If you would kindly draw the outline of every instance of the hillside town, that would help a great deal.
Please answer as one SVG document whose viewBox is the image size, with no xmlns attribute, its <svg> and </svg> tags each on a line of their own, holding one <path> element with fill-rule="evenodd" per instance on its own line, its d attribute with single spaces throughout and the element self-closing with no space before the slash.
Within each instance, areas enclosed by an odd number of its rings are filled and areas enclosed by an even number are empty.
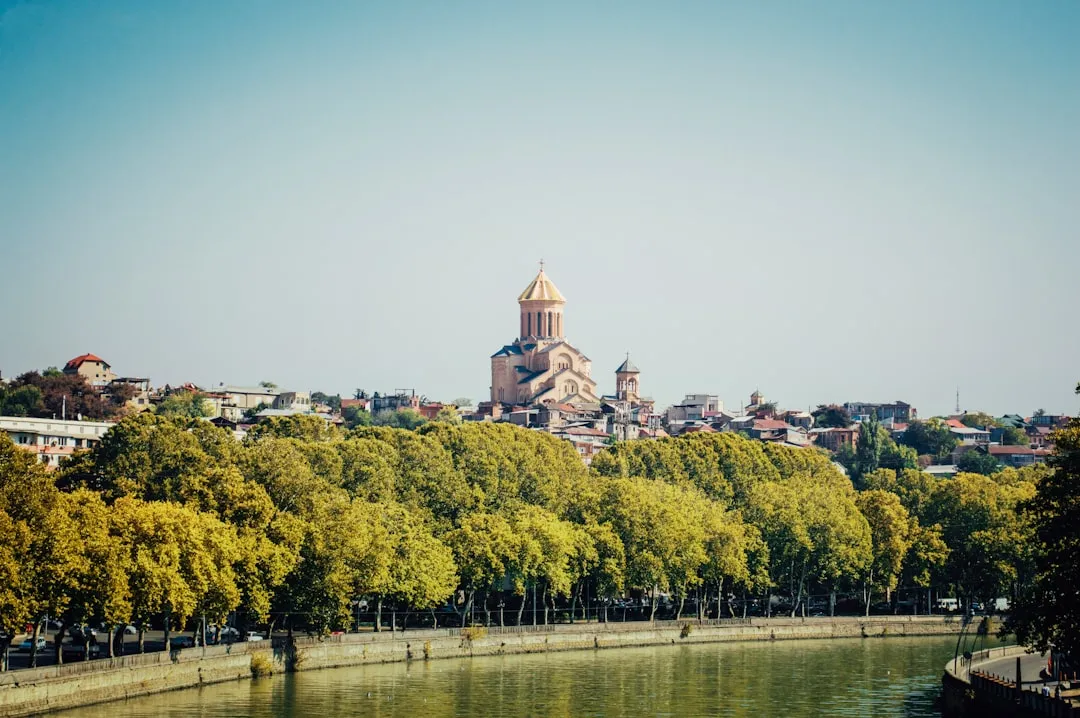
<svg viewBox="0 0 1080 718">
<path fill-rule="evenodd" d="M 919 468 L 943 478 L 963 470 L 989 474 L 998 469 L 1043 463 L 1051 452 L 1050 435 L 1071 417 L 1038 411 L 991 416 L 980 411 L 961 411 L 945 416 L 920 418 L 915 407 L 905 401 L 823 403 L 813 410 L 784 408 L 755 388 L 744 405 L 728 406 L 714 393 L 687 393 L 680 402 L 659 410 L 645 392 L 644 374 L 629 356 L 615 369 L 609 394 L 593 376 L 591 360 L 567 340 L 563 321 L 566 299 L 542 268 L 518 297 L 520 316 L 517 338 L 491 355 L 490 397 L 477 403 L 464 398 L 435 401 L 416 389 L 356 390 L 349 396 L 262 382 L 252 385 L 153 385 L 150 377 L 118 374 L 110 362 L 94 353 L 79 354 L 58 368 L 26 372 L 10 379 L 0 376 L 0 429 L 51 469 L 79 450 L 90 448 L 123 416 L 146 411 L 197 418 L 230 430 L 239 441 L 257 424 L 272 418 L 309 415 L 344 428 L 374 424 L 412 429 L 426 422 L 503 422 L 550 434 L 571 443 L 587 465 L 605 447 L 621 441 L 645 441 L 694 433 L 732 432 L 765 443 L 828 452 L 846 472 L 860 474 L 875 468 Z M 872 467 L 859 464 L 859 444 L 872 432 L 880 444 Z"/>
</svg>

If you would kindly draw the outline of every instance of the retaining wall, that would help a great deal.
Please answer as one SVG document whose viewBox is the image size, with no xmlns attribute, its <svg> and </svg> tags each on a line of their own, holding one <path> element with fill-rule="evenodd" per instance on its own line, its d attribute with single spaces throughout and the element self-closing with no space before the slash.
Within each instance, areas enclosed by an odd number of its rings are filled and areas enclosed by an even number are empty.
<svg viewBox="0 0 1080 718">
<path fill-rule="evenodd" d="M 153 653 L 0 673 L 0 716 L 23 716 L 211 683 L 250 678 L 252 657 L 258 655 L 272 664 L 274 671 L 304 670 L 378 663 L 477 656 L 688 643 L 942 635 L 959 633 L 963 622 L 955 617 L 909 616 L 901 617 L 736 619 L 574 624 L 347 634 L 322 638 L 296 637 L 291 643 L 287 639 Z"/>
</svg>

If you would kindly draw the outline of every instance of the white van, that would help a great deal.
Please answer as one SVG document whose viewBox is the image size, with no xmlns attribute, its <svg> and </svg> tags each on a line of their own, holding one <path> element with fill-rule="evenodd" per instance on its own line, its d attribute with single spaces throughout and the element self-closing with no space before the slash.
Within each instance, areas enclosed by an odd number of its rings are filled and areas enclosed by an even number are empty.
<svg viewBox="0 0 1080 718">
<path fill-rule="evenodd" d="M 957 612 L 960 608 L 959 600 L 955 598 L 938 598 L 937 601 L 936 606 L 939 611 L 952 612 Z"/>
</svg>

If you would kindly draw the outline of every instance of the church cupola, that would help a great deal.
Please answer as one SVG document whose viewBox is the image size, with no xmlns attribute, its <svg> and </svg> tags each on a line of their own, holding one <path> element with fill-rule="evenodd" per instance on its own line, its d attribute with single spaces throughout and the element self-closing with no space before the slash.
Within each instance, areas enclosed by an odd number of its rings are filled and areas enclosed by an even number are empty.
<svg viewBox="0 0 1080 718">
<path fill-rule="evenodd" d="M 539 273 L 519 296 L 518 301 L 520 309 L 520 339 L 564 339 L 563 316 L 564 305 L 566 301 L 554 284 L 546 275 L 542 261 Z"/>
<path fill-rule="evenodd" d="M 625 360 L 616 370 L 616 399 L 623 401 L 628 401 L 633 402 L 638 400 L 640 391 L 639 378 L 640 370 L 630 361 L 628 352 Z"/>
</svg>

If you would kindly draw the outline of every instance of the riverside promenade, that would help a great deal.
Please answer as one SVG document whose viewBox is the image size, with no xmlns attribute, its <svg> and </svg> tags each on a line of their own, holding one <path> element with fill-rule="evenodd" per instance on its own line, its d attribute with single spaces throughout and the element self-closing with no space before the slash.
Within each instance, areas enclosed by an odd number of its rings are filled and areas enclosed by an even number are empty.
<svg viewBox="0 0 1080 718">
<path fill-rule="evenodd" d="M 1045 674 L 1046 656 L 1028 653 L 1022 646 L 1007 646 L 979 651 L 968 658 L 961 656 L 953 659 L 946 665 L 943 680 L 943 703 L 945 715 L 949 718 L 967 718 L 977 716 L 1008 718 L 1021 717 L 1080 718 L 1080 682 L 1049 680 Z"/>
<path fill-rule="evenodd" d="M 874 617 L 748 618 L 642 622 L 555 624 L 535 626 L 483 627 L 348 634 L 320 637 L 275 638 L 271 641 L 193 648 L 0 673 L 0 716 L 22 716 L 225 681 L 250 679 L 254 673 L 302 671 L 367 664 L 627 647 L 749 641 L 771 641 L 813 639 L 875 639 L 892 637 L 958 635 L 964 622 L 954 616 L 880 616 Z"/>
</svg>

